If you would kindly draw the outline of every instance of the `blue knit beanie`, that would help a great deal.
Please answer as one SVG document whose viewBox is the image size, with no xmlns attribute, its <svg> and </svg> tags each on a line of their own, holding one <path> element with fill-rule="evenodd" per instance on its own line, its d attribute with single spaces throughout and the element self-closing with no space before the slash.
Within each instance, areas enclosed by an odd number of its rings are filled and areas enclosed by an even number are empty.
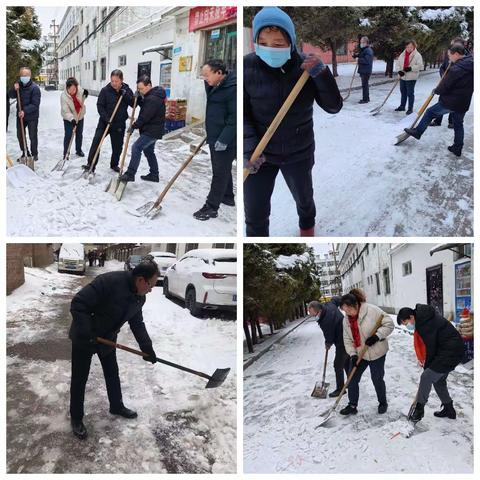
<svg viewBox="0 0 480 480">
<path fill-rule="evenodd" d="M 258 40 L 258 35 L 262 28 L 270 26 L 275 26 L 280 28 L 286 32 L 290 39 L 292 50 L 296 50 L 296 39 L 295 28 L 290 16 L 278 7 L 263 7 L 255 16 L 253 20 L 253 34 L 254 42 Z"/>
</svg>

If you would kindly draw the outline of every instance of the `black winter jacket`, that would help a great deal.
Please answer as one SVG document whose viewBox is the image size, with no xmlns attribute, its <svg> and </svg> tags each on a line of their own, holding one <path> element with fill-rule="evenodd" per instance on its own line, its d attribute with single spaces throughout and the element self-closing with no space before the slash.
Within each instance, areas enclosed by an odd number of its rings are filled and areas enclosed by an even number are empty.
<svg viewBox="0 0 480 480">
<path fill-rule="evenodd" d="M 446 373 L 453 370 L 461 361 L 464 355 L 464 346 L 463 341 L 459 333 L 453 325 L 439 314 L 432 306 L 420 304 L 416 304 L 415 328 L 425 344 L 426 350 L 426 359 L 424 369 L 429 368 L 438 373 Z"/>
<path fill-rule="evenodd" d="M 319 106 L 328 113 L 338 113 L 342 107 L 343 101 L 332 73 L 327 68 L 316 77 L 309 79 L 298 96 L 263 152 L 268 163 L 280 165 L 307 160 L 312 157 L 315 150 L 313 123 L 313 102 L 316 101 Z M 290 60 L 281 68 L 271 68 L 254 53 L 249 54 L 244 57 L 244 156 L 249 158 L 272 121 L 303 72 L 300 66 L 303 60 L 295 50 Z"/>
<path fill-rule="evenodd" d="M 374 55 L 373 49 L 369 46 L 368 46 L 361 49 L 358 58 L 358 74 L 372 74 Z"/>
<path fill-rule="evenodd" d="M 89 284 L 84 287 L 76 294 L 71 303 L 71 313 L 73 318 L 68 337 L 74 342 L 82 343 L 95 336 L 115 341 L 120 330 L 127 321 L 142 351 L 151 348 L 152 344 L 143 321 L 142 308 L 145 302 L 145 296 L 140 296 L 135 293 L 135 287 L 133 278 L 130 272 L 118 271 L 99 275 Z M 98 344 L 97 351 L 101 356 L 111 352 L 113 348 Z"/>
<path fill-rule="evenodd" d="M 340 297 L 333 297 L 331 301 L 324 304 L 320 313 L 318 323 L 323 332 L 326 343 L 331 345 L 335 344 L 335 346 L 344 348 L 343 335 L 343 322 L 344 316 L 338 308 Z"/>
<path fill-rule="evenodd" d="M 468 111 L 470 106 L 474 85 L 474 79 L 473 72 L 474 68 L 472 55 L 467 55 L 456 62 L 452 64 L 439 86 L 435 89 L 436 93 L 440 96 L 439 101 L 447 108 L 458 113 L 464 113 Z"/>
<path fill-rule="evenodd" d="M 158 86 L 159 87 L 153 87 L 143 98 L 139 100 L 139 104 L 141 107 L 139 115 L 134 124 L 134 128 L 139 128 L 140 133 L 156 139 L 162 139 L 164 132 L 166 107 L 165 106 L 166 93 L 164 89 Z"/>
<path fill-rule="evenodd" d="M 31 80 L 24 86 L 21 81 L 18 81 L 20 87 L 20 96 L 22 109 L 25 115 L 24 120 L 25 122 L 37 120 L 39 119 L 39 113 L 41 98 L 41 91 L 37 84 Z M 17 91 L 13 88 L 8 91 L 8 96 L 13 99 L 17 99 Z M 20 109 L 17 102 L 17 114 Z"/>
<path fill-rule="evenodd" d="M 113 112 L 121 92 L 117 92 L 110 83 L 101 89 L 101 90 L 97 100 L 97 110 L 100 116 L 101 121 L 105 124 L 108 123 Z M 111 125 L 112 128 L 119 127 L 125 127 L 125 121 L 129 118 L 128 110 L 128 106 L 133 106 L 133 93 L 127 84 L 123 83 L 121 88 L 127 90 L 121 102 Z"/>
<path fill-rule="evenodd" d="M 236 149 L 236 106 L 237 102 L 236 98 L 237 86 L 237 82 L 235 73 L 228 73 L 224 80 L 217 87 L 212 87 L 205 82 L 206 93 L 207 97 L 206 110 L 206 122 L 207 143 L 213 145 L 218 141 L 226 145 L 228 150 Z"/>
</svg>

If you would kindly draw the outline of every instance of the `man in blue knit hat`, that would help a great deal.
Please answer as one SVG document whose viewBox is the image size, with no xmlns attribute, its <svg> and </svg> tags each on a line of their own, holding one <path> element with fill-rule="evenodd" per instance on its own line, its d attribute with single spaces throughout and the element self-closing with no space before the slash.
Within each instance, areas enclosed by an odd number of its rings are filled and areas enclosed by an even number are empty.
<svg viewBox="0 0 480 480">
<path fill-rule="evenodd" d="M 314 101 L 328 113 L 337 113 L 342 107 L 342 98 L 332 74 L 316 54 L 304 55 L 297 51 L 295 28 L 290 17 L 278 7 L 265 7 L 253 18 L 253 35 L 255 52 L 244 56 L 244 161 L 248 162 L 257 145 L 305 69 L 310 77 L 267 145 L 261 157 L 254 166 L 246 164 L 252 174 L 244 183 L 244 199 L 247 236 L 269 236 L 270 203 L 277 174 L 281 172 L 296 203 L 301 236 L 314 236 L 316 209 L 313 195 L 312 172 L 315 150 L 313 123 L 313 105 Z"/>
</svg>

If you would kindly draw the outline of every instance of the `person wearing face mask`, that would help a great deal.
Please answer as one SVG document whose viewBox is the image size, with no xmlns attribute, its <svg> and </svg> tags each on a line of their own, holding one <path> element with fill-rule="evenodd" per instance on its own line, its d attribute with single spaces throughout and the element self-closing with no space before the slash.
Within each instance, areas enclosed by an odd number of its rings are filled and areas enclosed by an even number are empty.
<svg viewBox="0 0 480 480">
<path fill-rule="evenodd" d="M 111 124 L 108 133 L 110 137 L 112 152 L 110 162 L 110 167 L 114 172 L 119 172 L 119 161 L 122 150 L 124 137 L 128 116 L 128 106 L 132 107 L 134 99 L 132 91 L 127 84 L 123 82 L 123 71 L 116 69 L 111 72 L 110 81 L 106 86 L 102 88 L 97 100 L 97 109 L 100 116 L 89 152 L 88 157 L 87 164 L 83 166 L 84 170 L 90 170 L 94 157 L 107 125 Z M 114 110 L 120 96 L 123 96 L 115 116 L 110 124 L 110 118 Z M 95 167 L 91 170 L 95 172 Z M 98 157 L 96 162 L 98 163 Z"/>
<path fill-rule="evenodd" d="M 369 367 L 371 377 L 376 393 L 378 401 L 378 414 L 384 414 L 388 408 L 385 380 L 384 380 L 386 355 L 389 348 L 387 337 L 394 331 L 393 319 L 378 307 L 368 303 L 363 292 L 358 289 L 354 289 L 340 298 L 340 308 L 346 313 L 343 322 L 343 338 L 346 351 L 350 356 L 350 372 L 356 364 L 357 368 L 350 382 L 348 389 L 348 405 L 339 412 L 343 415 L 357 414 L 359 395 L 359 383 L 365 370 Z M 362 360 L 358 362 L 358 354 L 366 344 L 367 348 Z M 372 334 L 375 327 L 381 316 L 381 326 Z"/>
<path fill-rule="evenodd" d="M 15 83 L 13 88 L 9 90 L 8 94 L 9 98 L 17 99 L 17 91 L 20 95 L 21 107 L 17 104 L 17 137 L 22 154 L 21 157 L 26 157 L 30 153 L 33 157 L 34 161 L 38 161 L 38 127 L 41 98 L 41 94 L 40 89 L 36 83 L 32 81 L 30 68 L 22 67 L 19 72 L 19 81 Z M 28 130 L 28 136 L 30 140 L 30 152 L 25 153 L 20 119 L 23 119 L 23 126 L 25 131 Z"/>
<path fill-rule="evenodd" d="M 137 81 L 137 87 L 138 91 L 141 96 L 138 100 L 140 111 L 137 120 L 133 123 L 128 132 L 132 133 L 135 129 L 139 130 L 140 134 L 139 138 L 133 143 L 131 151 L 131 157 L 127 171 L 119 179 L 124 182 L 134 182 L 136 173 L 140 162 L 142 151 L 147 159 L 149 167 L 149 174 L 139 176 L 143 181 L 159 182 L 159 175 L 158 164 L 154 149 L 156 141 L 163 137 L 164 131 L 166 107 L 165 108 L 166 93 L 164 89 L 159 86 L 153 87 L 150 79 L 147 75 L 143 75 Z"/>
<path fill-rule="evenodd" d="M 116 349 L 96 342 L 96 336 L 115 342 L 122 326 L 127 322 L 141 350 L 149 355 L 142 359 L 155 364 L 156 355 L 143 320 L 142 312 L 146 294 L 150 293 L 158 280 L 159 272 L 157 264 L 153 261 L 144 260 L 131 271 L 115 271 L 101 274 L 77 293 L 71 303 L 72 321 L 68 336 L 72 342 L 70 404 L 70 415 L 73 434 L 80 439 L 87 438 L 87 430 L 83 423 L 85 390 L 93 354 L 97 354 L 101 363 L 105 379 L 111 414 L 130 419 L 137 417 L 137 413 L 123 404 L 116 353 Z"/>
<path fill-rule="evenodd" d="M 270 203 L 277 175 L 281 172 L 296 204 L 301 236 L 314 236 L 316 210 L 313 193 L 312 170 L 315 160 L 315 146 L 313 124 L 313 102 L 317 103 L 322 109 L 331 114 L 339 112 L 342 107 L 342 98 L 334 78 L 328 67 L 324 65 L 319 56 L 312 54 L 306 56 L 297 52 L 295 28 L 290 17 L 278 7 L 264 7 L 255 16 L 253 22 L 253 38 L 256 52 L 244 56 L 244 162 L 248 162 L 254 150 L 305 69 L 311 75 L 264 150 L 261 165 L 250 169 L 251 174 L 244 183 L 244 195 L 246 230 L 247 236 L 269 236 Z"/>
<path fill-rule="evenodd" d="M 440 399 L 443 408 L 439 411 L 433 413 L 435 417 L 456 419 L 456 412 L 453 406 L 453 401 L 450 396 L 446 381 L 450 372 L 460 363 L 464 355 L 464 344 L 461 336 L 454 326 L 444 318 L 430 305 L 417 304 L 415 309 L 405 307 L 400 309 L 397 316 L 397 323 L 410 329 L 414 328 L 414 346 L 417 357 L 424 369 L 421 377 L 416 399 L 416 405 L 411 417 L 412 422 L 418 422 L 423 418 L 425 404 L 427 404 L 432 385 Z"/>
<path fill-rule="evenodd" d="M 401 99 L 400 106 L 395 109 L 395 111 L 404 111 L 408 101 L 408 108 L 406 112 L 407 115 L 413 113 L 414 101 L 415 97 L 414 94 L 416 82 L 418 78 L 420 70 L 423 70 L 423 59 L 421 55 L 418 51 L 416 42 L 413 40 L 409 40 L 406 44 L 405 48 L 396 61 L 398 73 L 400 77 L 400 85 Z"/>
<path fill-rule="evenodd" d="M 308 306 L 308 313 L 316 317 L 317 322 L 323 333 L 325 341 L 325 347 L 328 351 L 335 344 L 335 356 L 333 364 L 336 378 L 336 389 L 329 394 L 329 397 L 337 397 L 344 386 L 344 372 L 348 375 L 350 359 L 344 347 L 343 334 L 343 315 L 338 308 L 340 304 L 340 297 L 333 297 L 332 300 L 323 304 L 317 301 L 310 302 Z"/>
<path fill-rule="evenodd" d="M 220 60 L 213 59 L 206 62 L 201 69 L 206 91 L 207 99 L 205 125 L 210 152 L 212 168 L 212 177 L 211 186 L 205 204 L 192 215 L 198 220 L 206 220 L 217 217 L 220 204 L 235 206 L 232 176 L 232 164 L 236 154 L 236 96 L 237 88 L 236 73 L 228 72 L 224 63 Z"/>
<path fill-rule="evenodd" d="M 362 99 L 357 103 L 364 104 L 370 102 L 369 91 L 369 79 L 372 73 L 373 66 L 374 54 L 373 49 L 369 45 L 369 40 L 367 36 L 362 36 L 360 42 L 359 47 L 360 47 L 359 51 L 353 54 L 352 57 L 357 59 L 358 69 L 358 74 L 360 75 L 362 84 Z"/>
<path fill-rule="evenodd" d="M 88 95 L 88 91 L 79 86 L 78 82 L 73 76 L 66 80 L 65 90 L 62 92 L 60 100 L 61 104 L 61 113 L 64 123 L 64 145 L 63 156 L 65 157 L 74 128 L 76 127 L 75 134 L 75 144 L 77 156 L 81 157 L 85 156 L 82 150 L 83 130 L 85 111 L 86 113 L 85 101 Z"/>
</svg>

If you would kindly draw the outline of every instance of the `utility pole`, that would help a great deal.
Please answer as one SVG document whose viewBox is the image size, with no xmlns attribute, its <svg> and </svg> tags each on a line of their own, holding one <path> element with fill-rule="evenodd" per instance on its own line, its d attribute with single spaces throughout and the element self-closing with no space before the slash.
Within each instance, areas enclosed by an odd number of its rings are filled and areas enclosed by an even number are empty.
<svg viewBox="0 0 480 480">
<path fill-rule="evenodd" d="M 334 261 L 335 275 L 335 281 L 334 279 L 336 294 L 339 295 L 341 294 L 341 287 L 340 272 L 338 271 L 338 267 L 336 255 L 335 245 L 336 244 L 332 243 L 332 252 Z"/>
<path fill-rule="evenodd" d="M 58 88 L 58 64 L 57 43 L 57 31 L 58 25 L 56 25 L 56 22 L 54 18 L 50 26 L 52 33 L 53 31 L 54 50 L 53 55 L 54 53 L 54 62 L 53 75 L 53 79 L 55 82 L 56 88 Z"/>
</svg>

